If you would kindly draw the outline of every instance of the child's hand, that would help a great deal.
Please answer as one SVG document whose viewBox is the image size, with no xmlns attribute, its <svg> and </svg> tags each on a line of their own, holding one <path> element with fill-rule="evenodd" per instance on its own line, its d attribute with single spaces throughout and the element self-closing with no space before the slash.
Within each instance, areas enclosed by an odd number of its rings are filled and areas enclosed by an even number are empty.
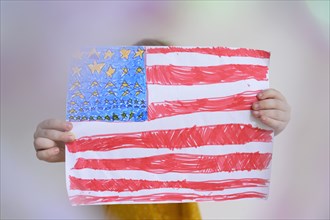
<svg viewBox="0 0 330 220">
<path fill-rule="evenodd" d="M 284 96 L 278 91 L 274 89 L 268 89 L 261 92 L 257 95 L 258 101 L 253 103 L 252 108 L 253 109 L 252 114 L 262 122 L 270 127 L 274 129 L 275 135 L 279 134 L 285 128 L 288 123 L 290 119 L 290 113 L 291 109 Z"/>
<path fill-rule="evenodd" d="M 42 122 L 38 125 L 34 135 L 34 146 L 36 151 L 36 155 L 38 159 L 43 160 L 49 162 L 61 162 L 65 161 L 65 151 L 64 147 L 66 142 L 71 142 L 75 139 L 73 134 L 69 132 L 72 128 L 72 123 L 54 119 L 50 119 Z"/>
</svg>

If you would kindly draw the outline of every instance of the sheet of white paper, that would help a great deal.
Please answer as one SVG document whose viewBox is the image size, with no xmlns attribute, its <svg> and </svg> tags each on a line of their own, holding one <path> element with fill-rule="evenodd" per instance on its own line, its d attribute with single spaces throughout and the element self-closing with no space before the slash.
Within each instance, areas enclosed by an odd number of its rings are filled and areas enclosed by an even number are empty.
<svg viewBox="0 0 330 220">
<path fill-rule="evenodd" d="M 128 47 L 92 48 L 79 53 L 72 66 L 70 73 L 67 100 L 67 120 L 72 122 L 76 141 L 67 145 L 66 152 L 66 180 L 69 197 L 73 205 L 183 202 L 192 201 L 217 201 L 248 198 L 267 198 L 270 179 L 270 172 L 273 132 L 254 118 L 250 110 L 258 92 L 268 88 L 268 69 L 270 53 L 265 51 L 240 48 L 210 47 Z"/>
</svg>

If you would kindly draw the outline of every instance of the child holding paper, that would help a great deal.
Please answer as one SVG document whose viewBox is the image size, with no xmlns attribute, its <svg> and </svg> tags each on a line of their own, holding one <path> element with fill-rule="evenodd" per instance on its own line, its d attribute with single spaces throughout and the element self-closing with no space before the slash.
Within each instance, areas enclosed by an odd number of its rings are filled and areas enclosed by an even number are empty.
<svg viewBox="0 0 330 220">
<path fill-rule="evenodd" d="M 73 128 L 71 123 L 56 119 L 48 119 L 39 124 L 34 135 L 34 146 L 37 153 L 36 155 L 38 159 L 50 162 L 61 162 L 65 161 L 65 155 L 64 147 L 65 143 L 70 142 L 75 140 L 74 135 L 69 131 Z M 172 204 L 157 204 L 135 205 L 111 205 L 107 206 L 107 212 L 111 215 L 119 217 L 119 219 L 200 219 L 198 207 L 196 203 L 177 203 Z M 262 122 L 273 129 L 276 135 L 284 130 L 290 119 L 290 108 L 284 96 L 279 91 L 272 89 L 268 89 L 257 94 L 258 101 L 252 105 L 252 114 Z M 156 40 L 143 40 L 135 44 L 135 46 L 168 46 L 164 43 Z"/>
</svg>

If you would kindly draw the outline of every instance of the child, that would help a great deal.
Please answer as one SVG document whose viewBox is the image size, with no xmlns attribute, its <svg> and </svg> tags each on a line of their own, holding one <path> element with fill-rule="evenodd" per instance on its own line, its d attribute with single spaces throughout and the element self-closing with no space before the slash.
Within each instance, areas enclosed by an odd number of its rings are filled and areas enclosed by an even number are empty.
<svg viewBox="0 0 330 220">
<path fill-rule="evenodd" d="M 112 205 L 106 206 L 106 211 L 109 216 L 115 216 L 121 219 L 201 219 L 198 207 L 196 203 L 175 203 L 171 204 L 157 204 L 135 205 Z M 69 131 L 73 128 L 71 123 L 56 119 L 48 119 L 39 124 L 34 135 L 34 145 L 37 158 L 49 162 L 61 162 L 65 161 L 65 152 L 64 147 L 66 142 L 74 141 L 74 135 Z M 257 97 L 259 101 L 253 103 L 252 110 L 252 114 L 262 122 L 272 128 L 273 128 L 276 135 L 283 131 L 290 119 L 290 107 L 282 94 L 276 90 L 272 89 L 268 89 L 258 94 Z M 143 40 L 136 43 L 135 46 L 167 46 L 166 43 L 156 40 Z"/>
</svg>

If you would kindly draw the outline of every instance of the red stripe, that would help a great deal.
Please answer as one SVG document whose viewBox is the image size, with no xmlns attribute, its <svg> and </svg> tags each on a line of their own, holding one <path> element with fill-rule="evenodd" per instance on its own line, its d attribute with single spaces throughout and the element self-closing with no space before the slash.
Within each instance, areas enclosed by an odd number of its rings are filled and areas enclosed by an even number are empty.
<svg viewBox="0 0 330 220">
<path fill-rule="evenodd" d="M 176 115 L 189 114 L 197 112 L 206 112 L 229 111 L 246 110 L 250 110 L 253 103 L 257 101 L 256 95 L 260 92 L 258 91 L 249 91 L 225 97 L 213 98 L 206 98 L 191 100 L 183 100 L 169 101 L 150 103 L 148 106 L 148 120 L 153 120 L 159 118 L 174 116 Z"/>
<path fill-rule="evenodd" d="M 272 130 L 265 130 L 254 127 L 249 124 L 223 124 L 222 125 L 196 126 L 187 128 L 168 130 L 159 130 L 140 132 L 121 134 L 95 135 L 96 136 L 83 137 L 73 142 L 67 144 L 68 151 L 72 153 L 88 151 L 107 151 L 125 148 L 167 148 L 172 150 L 190 147 L 196 147 L 208 145 L 222 145 L 245 144 L 251 142 L 272 142 Z"/>
<path fill-rule="evenodd" d="M 240 80 L 254 79 L 260 81 L 267 79 L 268 66 L 250 65 L 225 65 L 217 66 L 195 67 L 184 66 L 164 65 L 158 65 L 156 66 L 147 66 L 147 83 L 151 84 L 172 85 L 187 85 L 208 84 L 239 81 Z"/>
<path fill-rule="evenodd" d="M 144 180 L 134 179 L 136 180 L 128 179 L 83 179 L 70 176 L 70 190 L 95 191 L 112 191 L 121 192 L 128 191 L 132 192 L 141 190 L 165 188 L 190 189 L 201 191 L 217 191 L 221 190 L 237 188 L 254 187 L 266 187 L 269 181 L 264 179 L 255 178 L 235 179 L 222 180 L 202 181 L 198 182 L 194 181 L 156 181 Z"/>
<path fill-rule="evenodd" d="M 226 56 L 230 57 L 235 56 L 244 57 L 265 58 L 270 58 L 270 53 L 266 51 L 260 50 L 248 49 L 244 48 L 232 49 L 224 47 L 214 47 L 204 48 L 196 47 L 192 48 L 172 47 L 155 47 L 153 48 L 147 47 L 147 53 L 150 54 L 163 53 L 161 54 L 174 53 L 184 52 L 195 53 L 208 54 L 220 56 Z"/>
<path fill-rule="evenodd" d="M 151 202 L 168 201 L 172 201 L 181 202 L 185 200 L 195 201 L 197 202 L 214 200 L 212 201 L 218 201 L 231 200 L 249 198 L 265 198 L 268 196 L 262 193 L 256 192 L 245 192 L 243 193 L 239 193 L 223 195 L 201 195 L 190 193 L 191 194 L 173 193 L 161 193 L 148 195 L 136 196 L 124 196 L 126 197 L 118 196 L 105 196 L 101 197 L 95 196 L 85 196 L 81 195 L 75 196 L 71 196 L 70 199 L 73 204 L 80 205 L 97 204 L 104 203 L 129 201 L 130 202 Z"/>
<path fill-rule="evenodd" d="M 73 168 L 74 169 L 80 169 L 109 170 L 141 170 L 157 174 L 161 174 L 170 172 L 181 173 L 206 173 L 227 172 L 240 171 L 263 170 L 269 167 L 272 155 L 271 153 L 263 153 L 256 152 L 252 153 L 235 153 L 215 156 L 211 155 L 178 154 L 166 154 L 147 157 L 137 158 L 104 159 L 91 159 L 79 158 Z"/>
</svg>

